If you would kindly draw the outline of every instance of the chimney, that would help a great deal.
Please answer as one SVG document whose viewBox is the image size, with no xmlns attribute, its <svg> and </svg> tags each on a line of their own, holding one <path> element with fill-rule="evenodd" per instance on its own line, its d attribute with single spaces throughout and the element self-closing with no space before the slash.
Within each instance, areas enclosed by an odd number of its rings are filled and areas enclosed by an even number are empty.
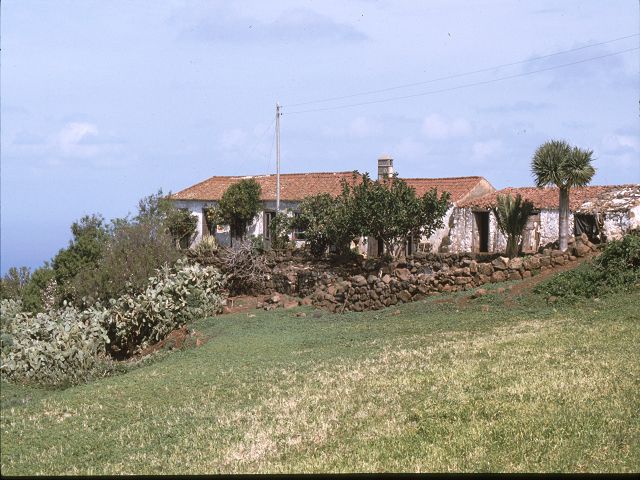
<svg viewBox="0 0 640 480">
<path fill-rule="evenodd" d="M 378 160 L 378 180 L 381 181 L 385 179 L 388 179 L 392 177 L 394 172 L 393 167 L 393 159 L 388 155 L 382 155 Z"/>
</svg>

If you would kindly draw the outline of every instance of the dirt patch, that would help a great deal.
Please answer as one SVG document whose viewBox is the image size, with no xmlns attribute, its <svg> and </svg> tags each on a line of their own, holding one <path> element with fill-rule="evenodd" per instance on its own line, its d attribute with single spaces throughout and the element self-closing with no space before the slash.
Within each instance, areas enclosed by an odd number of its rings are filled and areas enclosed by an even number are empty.
<svg viewBox="0 0 640 480">
<path fill-rule="evenodd" d="M 166 338 L 152 345 L 148 346 L 140 352 L 139 356 L 143 357 L 162 350 L 174 350 L 191 347 L 199 347 L 205 344 L 209 339 L 199 332 L 195 331 L 191 331 L 185 326 L 184 326 L 169 333 Z"/>
</svg>

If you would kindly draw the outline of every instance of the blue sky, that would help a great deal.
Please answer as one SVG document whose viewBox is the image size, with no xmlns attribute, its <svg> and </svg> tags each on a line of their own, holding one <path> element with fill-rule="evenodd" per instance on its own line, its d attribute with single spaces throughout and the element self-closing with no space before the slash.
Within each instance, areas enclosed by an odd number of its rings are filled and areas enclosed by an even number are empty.
<svg viewBox="0 0 640 480">
<path fill-rule="evenodd" d="M 609 55 L 638 47 L 639 36 L 588 46 L 639 33 L 638 1 L 370 1 L 240 1 L 86 0 L 66 1 L 4 0 L 1 5 L 1 257 L 3 274 L 11 265 L 39 266 L 69 242 L 69 225 L 85 213 L 101 212 L 108 219 L 134 211 L 138 199 L 158 190 L 177 191 L 213 175 L 258 174 L 274 172 L 273 123 L 276 100 L 284 105 L 282 121 L 282 172 L 375 170 L 376 158 L 384 152 L 393 156 L 400 176 L 419 177 L 482 175 L 497 187 L 532 185 L 529 163 L 536 146 L 553 137 L 595 151 L 595 184 L 640 183 L 639 50 Z M 386 89 L 379 93 L 293 107 L 299 103 Z M 567 50 L 572 52 L 500 68 L 489 68 Z M 425 83 L 433 79 L 479 70 L 484 72 Z M 386 100 L 342 109 L 333 107 Z M 295 111 L 331 108 L 297 115 Z M 410 88 L 389 88 L 423 82 Z"/>
</svg>

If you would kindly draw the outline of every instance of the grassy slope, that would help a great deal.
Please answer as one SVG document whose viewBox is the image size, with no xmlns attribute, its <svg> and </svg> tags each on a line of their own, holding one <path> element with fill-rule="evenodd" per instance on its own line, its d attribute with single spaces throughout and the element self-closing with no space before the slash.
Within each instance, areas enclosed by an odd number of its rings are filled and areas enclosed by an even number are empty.
<svg viewBox="0 0 640 480">
<path fill-rule="evenodd" d="M 151 474 L 241 472 L 417 471 L 640 471 L 639 394 L 640 292 L 610 297 L 583 307 L 539 307 L 530 296 L 505 305 L 497 295 L 461 303 L 420 302 L 378 312 L 294 318 L 292 311 L 258 312 L 254 318 L 242 313 L 200 321 L 194 327 L 212 338 L 202 348 L 180 351 L 130 373 L 61 391 L 45 391 L 2 384 L 1 465 L 4 474 Z"/>
</svg>

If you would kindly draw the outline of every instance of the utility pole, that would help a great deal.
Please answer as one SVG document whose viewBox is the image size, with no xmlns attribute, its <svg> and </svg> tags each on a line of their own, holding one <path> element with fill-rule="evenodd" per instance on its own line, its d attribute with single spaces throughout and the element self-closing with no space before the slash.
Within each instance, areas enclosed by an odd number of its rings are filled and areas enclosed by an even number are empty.
<svg viewBox="0 0 640 480">
<path fill-rule="evenodd" d="M 281 116 L 279 103 L 276 103 L 276 171 L 276 215 L 280 210 L 280 116 Z"/>
</svg>

